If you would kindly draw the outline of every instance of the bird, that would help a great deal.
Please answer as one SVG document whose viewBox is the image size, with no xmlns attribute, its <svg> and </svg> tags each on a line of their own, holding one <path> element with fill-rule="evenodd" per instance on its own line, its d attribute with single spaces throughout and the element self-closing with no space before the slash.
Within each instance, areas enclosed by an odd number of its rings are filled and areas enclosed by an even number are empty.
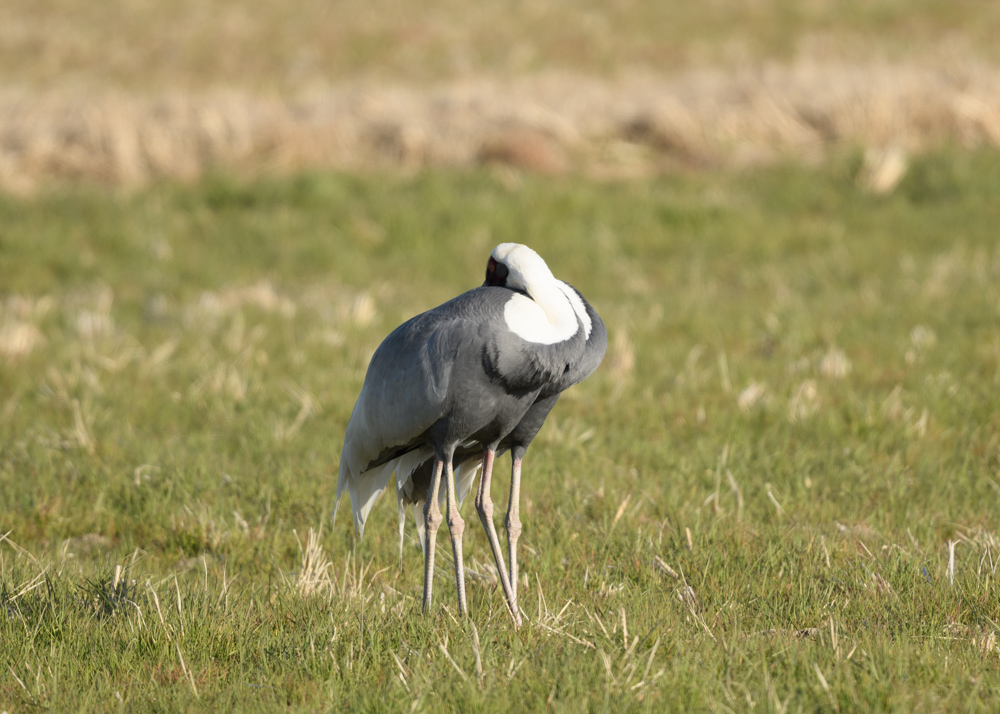
<svg viewBox="0 0 1000 714">
<path fill-rule="evenodd" d="M 362 538 L 365 522 L 374 504 L 395 473 L 400 520 L 401 561 L 405 506 L 412 505 L 424 555 L 423 612 L 431 608 L 437 531 L 447 521 L 452 543 L 460 614 L 467 614 L 462 543 L 465 524 L 458 507 L 481 469 L 482 475 L 476 497 L 476 509 L 488 539 L 509 609 L 518 628 L 522 622 L 517 602 L 517 542 L 522 530 L 519 514 L 521 468 L 524 455 L 563 391 L 595 372 L 607 349 L 607 329 L 598 314 L 575 288 L 556 278 L 538 253 L 524 244 L 502 243 L 491 251 L 483 284 L 407 321 L 391 332 L 374 352 L 346 430 L 340 459 L 336 504 L 346 490 L 349 495 L 356 529 Z M 510 450 L 512 457 L 511 488 L 505 527 L 507 533 L 509 570 L 505 566 L 493 518 L 490 484 L 496 456 Z M 442 476 L 445 514 L 440 509 Z"/>
<path fill-rule="evenodd" d="M 546 386 L 518 424 L 501 442 L 494 453 L 477 444 L 466 444 L 456 452 L 454 459 L 458 497 L 461 502 L 481 467 L 483 474 L 476 497 L 476 509 L 488 537 L 510 610 L 518 627 L 522 623 L 517 605 L 517 542 L 522 530 L 519 514 L 519 498 L 522 461 L 526 451 L 564 390 L 581 381 L 595 371 L 603 359 L 607 346 L 607 333 L 602 320 L 588 303 L 580 295 L 591 322 L 583 357 L 565 371 L 563 377 Z M 489 493 L 494 458 L 508 451 L 512 452 L 511 488 L 505 525 L 508 538 L 509 574 L 504 568 L 493 521 L 493 503 Z M 403 530 L 405 514 L 403 505 L 411 502 L 422 545 L 424 541 L 423 504 L 429 481 L 431 461 L 427 460 L 397 483 L 400 509 L 400 557 L 402 561 Z"/>
</svg>

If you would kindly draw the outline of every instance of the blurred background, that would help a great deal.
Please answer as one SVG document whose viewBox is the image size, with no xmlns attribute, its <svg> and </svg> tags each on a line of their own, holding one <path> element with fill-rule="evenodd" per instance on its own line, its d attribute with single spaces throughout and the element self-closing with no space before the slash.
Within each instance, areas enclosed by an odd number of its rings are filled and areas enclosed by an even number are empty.
<svg viewBox="0 0 1000 714">
<path fill-rule="evenodd" d="M 342 1 L 149 0 L 7 0 L 0 25 L 0 190 L 26 192 L 51 179 L 130 185 L 161 177 L 192 179 L 211 169 L 253 174 L 315 168 L 413 168 L 497 163 L 545 173 L 575 172 L 600 177 L 634 177 L 687 168 L 755 166 L 793 157 L 812 162 L 842 144 L 866 150 L 860 182 L 875 191 L 890 192 L 905 172 L 909 156 L 930 147 L 1000 145 L 1000 3 L 987 0 L 715 0 L 709 2 L 536 0 L 485 4 L 454 0 L 401 3 L 390 0 Z"/>
</svg>

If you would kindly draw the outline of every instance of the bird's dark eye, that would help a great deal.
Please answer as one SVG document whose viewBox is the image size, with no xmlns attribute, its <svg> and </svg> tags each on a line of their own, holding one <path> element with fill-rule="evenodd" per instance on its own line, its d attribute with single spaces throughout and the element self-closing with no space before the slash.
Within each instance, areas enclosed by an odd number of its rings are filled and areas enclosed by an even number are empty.
<svg viewBox="0 0 1000 714">
<path fill-rule="evenodd" d="M 488 262 L 485 285 L 492 286 L 497 286 L 504 287 L 509 273 L 507 267 L 502 263 L 497 262 L 492 256 Z"/>
</svg>

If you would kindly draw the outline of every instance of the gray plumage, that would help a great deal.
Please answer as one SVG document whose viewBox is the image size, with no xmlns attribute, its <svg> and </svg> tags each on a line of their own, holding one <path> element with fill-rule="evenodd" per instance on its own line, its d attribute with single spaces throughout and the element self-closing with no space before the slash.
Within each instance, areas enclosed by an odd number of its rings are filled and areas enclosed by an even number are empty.
<svg viewBox="0 0 1000 714">
<path fill-rule="evenodd" d="M 390 474 L 385 472 L 373 483 L 360 483 L 356 477 L 418 450 L 429 460 L 427 449 L 454 449 L 466 442 L 485 444 L 499 441 L 514 429 L 548 384 L 562 376 L 567 365 L 581 357 L 585 341 L 581 334 L 559 345 L 529 345 L 503 325 L 503 307 L 510 295 L 510 289 L 486 286 L 475 288 L 402 324 L 385 339 L 372 357 L 360 396 L 353 411 L 345 437 L 337 499 L 346 487 L 356 508 L 355 523 L 361 532 L 374 496 L 386 488 Z"/>
<path fill-rule="evenodd" d="M 607 347 L 607 333 L 603 321 L 581 295 L 574 290 L 583 302 L 592 325 L 591 333 L 585 342 L 582 355 L 559 375 L 543 386 L 532 404 L 509 434 L 500 441 L 497 450 L 497 456 L 511 451 L 516 458 L 523 458 L 524 452 L 537 435 L 562 392 L 580 382 L 596 370 L 603 358 Z M 430 456 L 397 479 L 398 496 L 401 509 L 405 505 L 412 505 L 414 519 L 417 525 L 420 540 L 423 545 L 424 531 L 422 508 L 430 484 L 432 460 Z M 459 500 L 463 501 L 480 467 L 485 444 L 477 441 L 462 444 L 457 450 L 453 458 L 459 483 Z"/>
<path fill-rule="evenodd" d="M 395 472 L 401 518 L 403 503 L 412 503 L 430 571 L 425 571 L 425 606 L 429 605 L 433 539 L 440 521 L 435 475 L 456 466 L 454 482 L 448 477 L 449 525 L 455 550 L 460 606 L 464 611 L 464 582 L 461 570 L 460 535 L 464 525 L 453 501 L 463 498 L 488 453 L 490 468 L 495 453 L 512 450 L 519 471 L 520 460 L 563 390 L 587 377 L 601 363 L 608 341 L 603 322 L 575 289 L 555 279 L 539 256 L 525 246 L 504 243 L 493 251 L 485 284 L 413 318 L 394 330 L 375 351 L 346 431 L 337 490 L 337 501 L 345 490 L 349 493 L 356 526 L 360 534 L 374 502 Z M 495 534 L 490 537 L 499 568 L 503 570 Z M 516 621 L 520 620 L 511 592 L 507 593 Z M 433 533 L 425 534 L 424 524 L 429 516 Z M 480 511 L 489 535 L 492 529 Z"/>
</svg>

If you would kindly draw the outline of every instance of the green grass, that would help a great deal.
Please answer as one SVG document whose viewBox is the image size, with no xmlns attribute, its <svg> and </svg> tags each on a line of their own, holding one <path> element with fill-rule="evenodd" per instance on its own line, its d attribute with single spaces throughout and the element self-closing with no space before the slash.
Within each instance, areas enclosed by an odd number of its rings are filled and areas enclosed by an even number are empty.
<svg viewBox="0 0 1000 714">
<path fill-rule="evenodd" d="M 503 710 L 995 710 L 1000 704 L 1000 602 L 996 588 L 1000 499 L 1000 202 L 1000 154 L 948 152 L 919 158 L 891 197 L 873 197 L 854 186 L 859 157 L 846 154 L 818 168 L 786 166 L 746 173 L 697 173 L 644 182 L 602 184 L 488 172 L 349 177 L 322 174 L 241 183 L 226 178 L 120 194 L 78 188 L 0 201 L 0 535 L 0 664 L 0 709 L 208 709 Z M 432 614 L 420 615 L 421 555 L 412 532 L 399 573 L 392 497 L 378 504 L 359 544 L 345 518 L 329 527 L 341 437 L 374 347 L 400 321 L 480 282 L 489 249 L 509 239 L 531 244 L 602 313 L 612 335 L 608 358 L 595 376 L 565 395 L 525 461 L 521 592 L 526 626 L 514 632 L 500 592 L 488 577 L 470 581 L 470 618 L 457 619 L 453 580 L 441 570 Z M 489 548 L 467 503 L 466 557 L 485 574 Z M 507 482 L 500 472 L 493 494 L 503 509 Z M 955 543 L 953 582 L 949 575 L 949 543 Z"/>
</svg>

